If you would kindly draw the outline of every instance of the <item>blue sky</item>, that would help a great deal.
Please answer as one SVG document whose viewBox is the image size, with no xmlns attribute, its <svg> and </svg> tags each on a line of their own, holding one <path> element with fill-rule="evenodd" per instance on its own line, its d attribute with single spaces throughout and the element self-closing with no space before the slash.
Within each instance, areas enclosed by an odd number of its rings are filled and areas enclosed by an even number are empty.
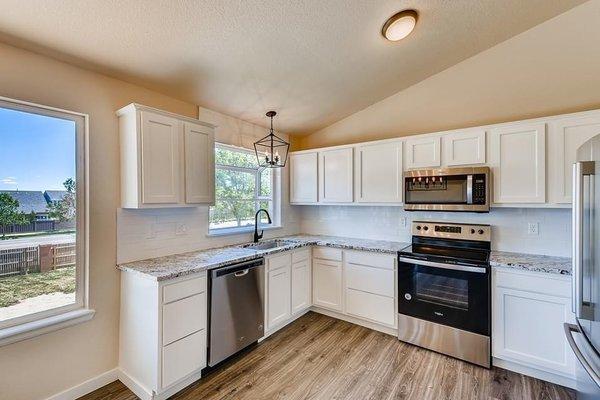
<svg viewBox="0 0 600 400">
<path fill-rule="evenodd" d="M 68 178 L 75 178 L 75 123 L 71 121 L 21 112 L 8 109 L 0 108 L 0 190 L 64 190 L 62 183 Z"/>
</svg>

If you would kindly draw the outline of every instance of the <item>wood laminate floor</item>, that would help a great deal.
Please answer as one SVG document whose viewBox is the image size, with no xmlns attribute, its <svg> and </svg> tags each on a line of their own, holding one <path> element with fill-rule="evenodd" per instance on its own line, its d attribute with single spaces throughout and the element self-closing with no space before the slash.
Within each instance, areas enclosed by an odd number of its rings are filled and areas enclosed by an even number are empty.
<svg viewBox="0 0 600 400">
<path fill-rule="evenodd" d="M 224 365 L 175 395 L 172 399 L 183 400 L 201 399 L 206 400 L 228 399 L 245 400 L 294 399 L 328 400 L 405 399 L 409 400 L 440 399 L 509 399 L 514 400 L 575 399 L 575 393 L 569 389 L 498 368 L 488 370 L 430 351 L 398 341 L 395 337 L 322 315 L 310 312 L 263 342 L 242 356 Z M 80 399 L 85 400 L 131 400 L 138 398 L 121 383 L 116 381 Z"/>
</svg>

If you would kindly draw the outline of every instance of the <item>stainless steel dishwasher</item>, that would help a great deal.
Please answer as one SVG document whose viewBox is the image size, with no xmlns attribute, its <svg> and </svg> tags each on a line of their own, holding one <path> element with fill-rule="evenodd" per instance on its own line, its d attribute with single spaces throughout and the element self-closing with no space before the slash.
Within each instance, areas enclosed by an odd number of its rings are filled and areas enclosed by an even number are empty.
<svg viewBox="0 0 600 400">
<path fill-rule="evenodd" d="M 263 310 L 264 288 L 264 258 L 233 264 L 210 271 L 209 288 L 210 293 L 209 318 L 209 338 L 208 342 L 209 358 L 208 365 L 212 367 L 258 340 L 264 335 L 264 314 Z"/>
</svg>

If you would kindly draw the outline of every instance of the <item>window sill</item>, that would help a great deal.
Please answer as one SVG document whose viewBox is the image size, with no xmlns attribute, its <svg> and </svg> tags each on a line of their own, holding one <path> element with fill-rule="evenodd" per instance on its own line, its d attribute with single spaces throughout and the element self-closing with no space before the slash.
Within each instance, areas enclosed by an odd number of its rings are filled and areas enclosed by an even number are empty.
<svg viewBox="0 0 600 400">
<path fill-rule="evenodd" d="M 230 229 L 224 229 L 208 233 L 205 237 L 210 237 L 231 236 L 244 234 L 253 233 L 254 231 L 254 227 L 246 227 L 248 228 Z M 258 229 L 259 231 L 263 230 L 267 231 L 272 230 L 282 229 L 284 226 L 271 226 L 269 227 L 261 227 Z"/>
<path fill-rule="evenodd" d="M 57 330 L 91 320 L 95 314 L 95 310 L 84 308 L 71 311 L 38 320 L 25 323 L 18 325 L 0 329 L 0 346 L 6 345 L 34 337 Z"/>
</svg>

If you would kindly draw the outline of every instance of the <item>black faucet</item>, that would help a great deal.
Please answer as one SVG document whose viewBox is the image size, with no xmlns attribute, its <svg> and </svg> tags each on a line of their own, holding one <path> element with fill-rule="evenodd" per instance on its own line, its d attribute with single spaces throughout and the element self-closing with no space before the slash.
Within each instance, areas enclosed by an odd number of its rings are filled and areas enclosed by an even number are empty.
<svg viewBox="0 0 600 400">
<path fill-rule="evenodd" d="M 254 243 L 257 243 L 263 236 L 264 230 L 261 230 L 261 232 L 259 235 L 258 231 L 258 217 L 261 212 L 263 212 L 266 214 L 268 221 L 269 225 L 272 221 L 271 218 L 267 210 L 261 208 L 256 212 L 255 217 L 255 224 L 254 239 Z"/>
</svg>

